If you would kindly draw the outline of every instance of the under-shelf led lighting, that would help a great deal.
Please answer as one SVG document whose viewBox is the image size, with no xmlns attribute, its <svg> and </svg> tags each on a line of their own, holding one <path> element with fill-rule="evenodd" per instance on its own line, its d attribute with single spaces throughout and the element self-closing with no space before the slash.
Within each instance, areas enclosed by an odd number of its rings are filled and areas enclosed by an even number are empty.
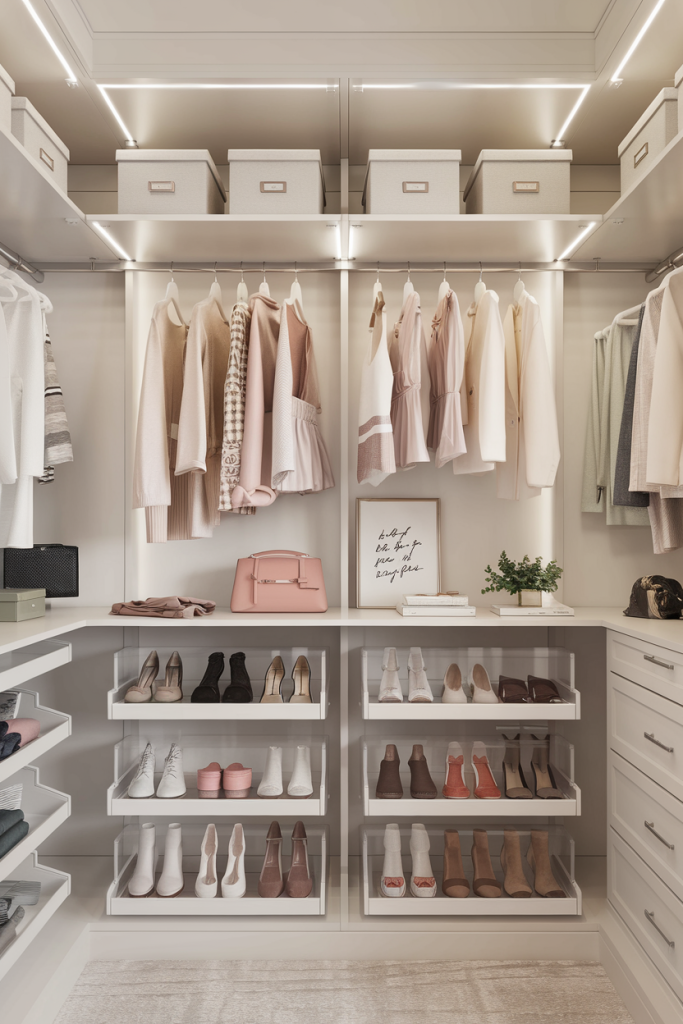
<svg viewBox="0 0 683 1024">
<path fill-rule="evenodd" d="M 586 97 L 590 89 L 590 85 L 586 85 L 583 89 L 575 104 L 561 128 L 556 139 L 551 144 L 551 148 L 562 148 L 564 144 L 565 133 Z"/>
<path fill-rule="evenodd" d="M 647 19 L 619 65 L 610 80 L 612 83 L 621 82 L 621 73 L 643 38 L 657 14 L 664 4 L 665 0 L 659 0 Z"/>
<path fill-rule="evenodd" d="M 92 224 L 105 239 L 124 260 L 131 262 L 133 262 L 132 258 L 129 256 L 121 246 L 105 228 L 98 222 L 92 222 Z"/>
<path fill-rule="evenodd" d="M 337 83 L 242 83 L 202 83 L 176 82 L 174 83 L 111 83 L 98 85 L 100 89 L 137 90 L 270 90 L 274 89 L 287 90 L 336 90 L 338 87 Z"/>
<path fill-rule="evenodd" d="M 565 260 L 578 246 L 583 239 L 587 236 L 596 225 L 597 222 L 590 222 L 569 245 L 557 259 L 558 262 Z"/>
<path fill-rule="evenodd" d="M 106 91 L 107 86 L 97 85 L 104 100 L 124 134 L 127 141 L 131 143 L 135 142 L 130 132 L 112 101 Z"/>
<path fill-rule="evenodd" d="M 70 66 L 53 39 L 42 21 L 39 17 L 29 0 L 22 0 L 25 6 L 51 48 L 59 60 L 67 74 L 67 83 L 73 86 L 78 84 L 78 80 Z"/>
</svg>

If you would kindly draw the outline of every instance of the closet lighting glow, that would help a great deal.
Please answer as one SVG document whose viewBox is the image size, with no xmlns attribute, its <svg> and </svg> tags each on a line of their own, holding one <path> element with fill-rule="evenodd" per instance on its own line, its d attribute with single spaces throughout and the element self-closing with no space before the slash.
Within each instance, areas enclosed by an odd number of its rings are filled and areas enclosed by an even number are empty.
<svg viewBox="0 0 683 1024">
<path fill-rule="evenodd" d="M 107 87 L 98 84 L 98 88 L 104 100 L 124 134 L 125 138 L 130 142 L 134 141 L 133 137 L 110 98 L 107 92 L 105 91 Z"/>
<path fill-rule="evenodd" d="M 106 229 L 98 222 L 91 222 L 92 224 L 98 231 L 115 250 L 124 260 L 132 262 L 132 258 L 126 253 L 120 245 Z"/>
<path fill-rule="evenodd" d="M 665 0 L 659 0 L 647 19 L 619 65 L 611 78 L 611 82 L 616 82 L 621 81 L 621 73 L 638 46 L 657 14 L 664 4 Z"/>
<path fill-rule="evenodd" d="M 37 14 L 29 0 L 22 0 L 25 6 L 51 48 L 59 60 L 67 74 L 67 82 L 73 85 L 78 83 L 78 79 L 63 55 L 52 38 L 47 29 Z"/>
<path fill-rule="evenodd" d="M 590 232 L 595 227 L 597 222 L 590 222 L 569 245 L 557 259 L 558 262 L 566 259 L 569 255 Z"/>
<path fill-rule="evenodd" d="M 585 86 L 575 104 L 561 128 L 558 134 L 557 139 L 552 142 L 552 148 L 560 148 L 562 147 L 565 134 L 569 126 L 590 90 L 590 85 Z"/>
<path fill-rule="evenodd" d="M 337 83 L 279 83 L 191 83 L 177 82 L 175 83 L 116 83 L 102 84 L 98 86 L 101 90 L 109 89 L 130 90 L 197 90 L 201 89 L 210 90 L 224 90 L 228 89 L 241 90 L 268 90 L 273 89 L 296 90 L 325 90 L 338 88 Z"/>
</svg>

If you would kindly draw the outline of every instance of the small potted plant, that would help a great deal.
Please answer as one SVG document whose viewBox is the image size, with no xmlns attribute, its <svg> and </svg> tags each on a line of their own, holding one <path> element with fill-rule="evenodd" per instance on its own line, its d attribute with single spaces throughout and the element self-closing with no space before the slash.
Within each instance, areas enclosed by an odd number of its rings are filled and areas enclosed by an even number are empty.
<svg viewBox="0 0 683 1024">
<path fill-rule="evenodd" d="M 492 570 L 491 566 L 487 565 L 485 578 L 488 585 L 481 593 L 506 591 L 512 595 L 517 595 L 519 605 L 523 607 L 540 607 L 542 603 L 542 592 L 555 592 L 558 588 L 558 582 L 564 570 L 558 566 L 555 560 L 549 561 L 544 568 L 540 556 L 533 561 L 526 554 L 520 562 L 516 563 L 503 550 L 498 561 L 499 572 Z"/>
</svg>

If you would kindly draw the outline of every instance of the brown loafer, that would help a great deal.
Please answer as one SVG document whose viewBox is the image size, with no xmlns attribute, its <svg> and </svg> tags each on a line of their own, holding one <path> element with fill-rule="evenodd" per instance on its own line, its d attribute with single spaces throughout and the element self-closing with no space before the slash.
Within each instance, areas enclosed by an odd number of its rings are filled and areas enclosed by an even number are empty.
<svg viewBox="0 0 683 1024">
<path fill-rule="evenodd" d="M 520 703 L 529 701 L 529 693 L 526 683 L 520 679 L 505 676 L 501 674 L 499 678 L 499 685 L 498 694 L 502 702 L 507 703 Z"/>
</svg>

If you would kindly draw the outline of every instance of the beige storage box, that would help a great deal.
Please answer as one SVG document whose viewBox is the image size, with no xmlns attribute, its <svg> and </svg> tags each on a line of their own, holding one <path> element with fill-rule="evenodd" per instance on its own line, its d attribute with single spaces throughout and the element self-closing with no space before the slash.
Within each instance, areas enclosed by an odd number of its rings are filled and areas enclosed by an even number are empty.
<svg viewBox="0 0 683 1024">
<path fill-rule="evenodd" d="M 16 622 L 44 616 L 45 612 L 45 600 L 46 592 L 44 588 L 33 589 L 5 588 L 0 590 L 0 622 Z"/>
<path fill-rule="evenodd" d="M 570 214 L 570 167 L 573 151 L 560 149 L 542 150 L 481 150 L 464 192 L 466 214 Z"/>
<path fill-rule="evenodd" d="M 646 110 L 620 145 L 618 151 L 621 164 L 621 189 L 622 195 L 640 178 L 648 171 L 659 155 L 678 132 L 678 94 L 675 88 L 663 88 Z"/>
<path fill-rule="evenodd" d="M 115 151 L 118 170 L 118 213 L 146 215 L 153 214 L 225 214 L 226 195 L 220 175 L 208 150 L 134 150 L 125 149 Z"/>
<path fill-rule="evenodd" d="M 253 150 L 228 150 L 229 174 L 229 209 L 231 214 L 320 214 L 324 213 L 325 189 L 320 150 Z"/>
<path fill-rule="evenodd" d="M 388 150 L 370 149 L 362 202 L 367 214 L 458 214 L 460 210 L 459 172 L 461 157 L 461 150 Z"/>
<path fill-rule="evenodd" d="M 674 82 L 677 93 L 678 115 L 678 132 L 683 131 L 683 66 L 676 71 Z"/>
<path fill-rule="evenodd" d="M 11 129 L 12 133 L 32 157 L 41 163 L 49 172 L 56 185 L 66 193 L 67 189 L 67 170 L 69 159 L 69 150 L 26 97 L 13 97 L 11 101 Z"/>
<path fill-rule="evenodd" d="M 0 127 L 9 134 L 11 130 L 12 112 L 11 101 L 14 94 L 15 84 L 13 80 L 0 64 Z"/>
</svg>

